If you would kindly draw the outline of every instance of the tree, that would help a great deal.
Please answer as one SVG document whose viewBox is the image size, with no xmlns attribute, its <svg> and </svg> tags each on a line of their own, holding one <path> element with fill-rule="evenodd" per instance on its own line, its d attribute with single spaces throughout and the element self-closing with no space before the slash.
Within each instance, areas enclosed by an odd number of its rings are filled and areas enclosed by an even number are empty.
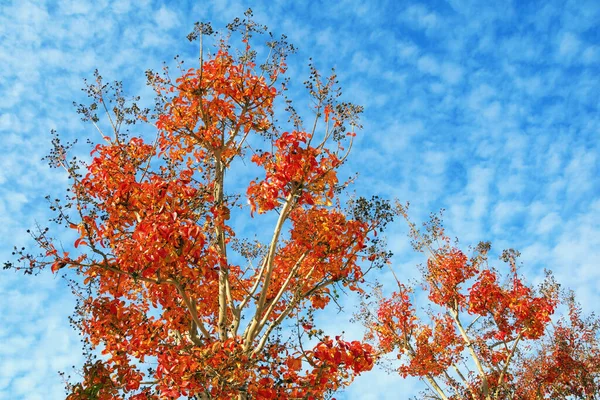
<svg viewBox="0 0 600 400">
<path fill-rule="evenodd" d="M 526 285 L 517 265 L 518 251 L 505 250 L 500 257 L 509 266 L 506 275 L 488 264 L 489 243 L 481 242 L 469 257 L 446 236 L 439 217 L 433 216 L 423 235 L 409 219 L 405 207 L 398 205 L 398 210 L 409 222 L 414 249 L 428 254 L 427 262 L 421 269 L 421 286 L 431 303 L 429 308 L 419 312 L 415 306 L 415 288 L 402 283 L 396 278 L 398 290 L 386 298 L 380 291 L 376 303 L 366 304 L 360 316 L 369 328 L 368 338 L 373 341 L 381 354 L 394 354 L 401 362 L 396 371 L 402 376 L 418 377 L 428 384 L 427 396 L 436 399 L 471 399 L 476 400 L 509 399 L 537 400 L 542 399 L 597 399 L 600 395 L 600 320 L 592 316 L 584 319 L 572 294 L 565 295 L 549 273 L 538 289 Z M 552 317 L 562 300 L 568 311 L 568 317 L 552 322 Z"/>
<path fill-rule="evenodd" d="M 72 323 L 82 332 L 89 361 L 83 367 L 83 382 L 67 384 L 70 399 L 143 399 L 176 398 L 213 399 L 324 398 L 374 366 L 373 349 L 365 343 L 328 337 L 314 325 L 313 312 L 325 308 L 344 288 L 360 293 L 364 275 L 370 268 L 383 266 L 389 257 L 375 235 L 395 214 L 389 203 L 378 199 L 355 198 L 343 207 L 341 194 L 350 182 L 338 182 L 337 172 L 350 152 L 361 107 L 340 101 L 335 75 L 324 79 L 313 66 L 306 86 L 313 101 L 314 120 L 307 129 L 285 93 L 286 57 L 293 49 L 284 38 L 265 43 L 269 54 L 262 65 L 257 65 L 257 53 L 249 42 L 267 29 L 253 22 L 249 11 L 244 20 L 235 20 L 220 39 L 209 24 L 197 24 L 189 39 L 200 41 L 199 66 L 187 69 L 178 61 L 180 76 L 172 81 L 167 67 L 162 74 L 147 72 L 147 79 L 158 94 L 154 114 L 124 97 L 121 83 L 105 84 L 98 72 L 87 88 L 92 104 L 78 104 L 78 112 L 98 130 L 104 142 L 93 145 L 90 163 L 66 158 L 71 146 L 54 137 L 54 150 L 48 158 L 51 166 L 66 169 L 71 181 L 66 203 L 53 200 L 54 221 L 78 232 L 72 247 L 64 250 L 45 227 L 31 233 L 43 252 L 38 256 L 19 250 L 20 262 L 13 266 L 30 274 L 48 266 L 53 272 L 68 271 L 79 303 Z M 251 221 L 260 237 L 239 237 L 235 220 Z M 283 103 L 290 117 L 287 131 L 278 126 L 273 106 Z M 260 176 L 247 183 L 239 173 L 241 162 L 254 163 Z M 128 132 L 138 122 L 154 126 L 155 138 Z M 214 53 L 205 55 L 205 41 L 214 39 Z M 230 42 L 239 37 L 242 49 L 232 49 Z M 105 129 L 98 112 L 103 110 L 109 129 Z M 92 349 L 100 350 L 104 357 L 96 358 Z M 313 347 L 307 348 L 306 339 L 312 339 Z"/>
</svg>

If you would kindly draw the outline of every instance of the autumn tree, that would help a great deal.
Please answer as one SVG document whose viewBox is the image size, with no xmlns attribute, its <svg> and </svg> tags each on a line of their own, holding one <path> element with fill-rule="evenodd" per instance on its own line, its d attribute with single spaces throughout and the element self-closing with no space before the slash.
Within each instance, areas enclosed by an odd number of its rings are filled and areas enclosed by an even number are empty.
<svg viewBox="0 0 600 400">
<path fill-rule="evenodd" d="M 65 272 L 79 301 L 73 320 L 92 352 L 83 368 L 81 383 L 68 383 L 68 399 L 251 399 L 314 399 L 328 396 L 374 365 L 371 345 L 324 335 L 312 318 L 343 290 L 360 292 L 364 274 L 371 268 L 383 266 L 389 257 L 375 234 L 393 217 L 394 211 L 386 201 L 341 195 L 349 182 L 339 182 L 337 172 L 350 153 L 361 107 L 340 101 L 335 74 L 324 78 L 312 65 L 307 87 L 314 119 L 306 125 L 286 95 L 286 58 L 293 49 L 284 39 L 267 41 L 256 47 L 266 54 L 262 65 L 252 42 L 266 31 L 247 16 L 230 24 L 224 34 L 216 34 L 209 24 L 197 24 L 189 39 L 200 42 L 199 63 L 190 69 L 178 60 L 179 75 L 173 79 L 167 67 L 162 73 L 148 72 L 146 78 L 157 94 L 154 112 L 139 107 L 136 99 L 126 100 L 121 83 L 106 84 L 98 73 L 86 88 L 92 102 L 78 105 L 78 111 L 102 139 L 93 145 L 89 162 L 69 158 L 70 146 L 54 136 L 54 149 L 48 160 L 53 167 L 65 168 L 71 181 L 66 201 L 50 201 L 56 222 L 77 232 L 73 245 L 63 248 L 46 227 L 31 232 L 42 251 L 39 255 L 21 250 L 15 267 L 31 274 L 47 267 L 57 274 Z M 284 107 L 290 120 L 281 125 L 276 120 L 275 105 Z M 257 235 L 245 237 L 240 232 L 249 224 Z M 258 175 L 245 181 L 244 168 Z"/>
<path fill-rule="evenodd" d="M 360 315 L 369 328 L 368 337 L 378 349 L 380 355 L 393 354 L 400 364 L 393 367 L 400 375 L 418 377 L 427 384 L 426 397 L 437 399 L 471 399 L 476 400 L 509 399 L 533 400 L 550 399 L 597 399 L 600 395 L 600 320 L 593 316 L 584 318 L 573 296 L 562 291 L 549 272 L 539 288 L 528 286 L 519 270 L 517 250 L 505 250 L 500 257 L 506 268 L 491 266 L 488 257 L 491 244 L 482 242 L 468 255 L 446 236 L 439 217 L 434 216 L 421 232 L 408 218 L 406 206 L 397 205 L 398 211 L 408 220 L 414 249 L 429 256 L 421 269 L 420 285 L 409 285 L 396 279 L 397 290 L 387 297 L 378 291 L 377 300 L 365 305 Z M 418 294 L 427 295 L 428 307 L 419 310 Z M 551 320 L 561 303 L 566 310 L 565 317 Z"/>
</svg>

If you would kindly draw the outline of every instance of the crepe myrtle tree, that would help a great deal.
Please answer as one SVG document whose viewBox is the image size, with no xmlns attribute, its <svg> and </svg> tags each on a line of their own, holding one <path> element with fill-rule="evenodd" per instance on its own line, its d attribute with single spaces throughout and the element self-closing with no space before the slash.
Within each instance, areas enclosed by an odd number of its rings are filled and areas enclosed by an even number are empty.
<svg viewBox="0 0 600 400">
<path fill-rule="evenodd" d="M 307 87 L 314 119 L 305 125 L 286 93 L 286 57 L 295 49 L 283 38 L 263 41 L 264 61 L 260 64 L 252 42 L 267 30 L 253 21 L 249 10 L 243 20 L 235 19 L 221 36 L 209 24 L 198 23 L 187 39 L 200 42 L 199 64 L 189 69 L 177 58 L 178 76 L 173 79 L 167 67 L 161 73 L 147 72 L 148 82 L 157 93 L 154 113 L 125 98 L 121 83 L 106 84 L 98 73 L 86 87 L 91 102 L 77 105 L 78 111 L 99 133 L 100 143 L 92 143 L 91 161 L 85 163 L 67 155 L 71 147 L 55 134 L 49 165 L 66 170 L 71 181 L 65 201 L 51 201 L 55 222 L 77 233 L 73 244 L 64 249 L 46 227 L 31 232 L 42 253 L 15 250 L 20 261 L 6 265 L 32 274 L 44 268 L 66 275 L 78 301 L 72 322 L 82 335 L 87 358 L 80 382 L 67 382 L 68 399 L 310 399 L 325 398 L 374 365 L 374 351 L 369 344 L 327 336 L 315 324 L 313 315 L 346 290 L 362 293 L 363 276 L 369 269 L 383 266 L 390 258 L 376 235 L 396 213 L 388 202 L 377 199 L 354 198 L 343 205 L 340 196 L 349 182 L 339 182 L 337 172 L 350 153 L 361 107 L 341 101 L 335 75 L 324 77 L 311 65 Z M 259 172 L 257 178 L 246 181 L 232 167 L 239 158 Z M 275 118 L 274 105 L 282 104 L 290 118 L 282 128 Z M 151 136 L 135 132 L 140 123 L 151 125 Z M 249 224 L 257 236 L 241 237 L 239 232 Z M 238 226 L 232 215 L 245 222 Z"/>
<path fill-rule="evenodd" d="M 424 397 L 434 399 L 464 399 L 481 400 L 504 399 L 538 400 L 545 399 L 600 399 L 600 319 L 593 315 L 584 317 L 572 293 L 562 290 L 548 271 L 544 282 L 537 289 L 527 285 L 517 263 L 518 251 L 506 249 L 501 256 L 506 268 L 491 266 L 488 259 L 490 244 L 484 241 L 474 248 L 470 257 L 445 235 L 440 218 L 434 215 L 422 232 L 408 218 L 406 206 L 396 205 L 397 209 L 408 221 L 414 248 L 429 257 L 420 270 L 421 278 L 418 285 L 409 285 L 396 278 L 397 290 L 387 297 L 377 290 L 375 300 L 365 304 L 359 316 L 370 330 L 366 338 L 378 349 L 378 357 L 388 354 L 396 356 L 396 365 L 387 365 L 403 377 L 411 376 L 420 378 L 427 386 Z M 429 306 L 419 311 L 417 295 L 427 295 Z M 551 319 L 561 303 L 565 312 L 562 318 Z"/>
</svg>

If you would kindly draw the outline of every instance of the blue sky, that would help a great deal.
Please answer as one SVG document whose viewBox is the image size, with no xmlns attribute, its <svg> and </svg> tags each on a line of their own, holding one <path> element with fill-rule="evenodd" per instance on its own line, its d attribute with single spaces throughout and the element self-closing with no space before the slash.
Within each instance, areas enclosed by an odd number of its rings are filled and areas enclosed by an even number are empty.
<svg viewBox="0 0 600 400">
<path fill-rule="evenodd" d="M 586 312 L 600 311 L 600 185 L 599 181 L 600 3 L 595 0 L 477 2 L 466 0 L 426 1 L 192 1 L 164 2 L 147 0 L 85 1 L 4 0 L 0 13 L 0 261 L 8 260 L 13 244 L 28 244 L 26 230 L 39 220 L 42 224 L 50 217 L 43 196 L 62 194 L 68 180 L 61 171 L 49 170 L 41 158 L 49 151 L 51 128 L 66 137 L 95 138 L 92 128 L 79 121 L 71 102 L 82 100 L 83 78 L 90 78 L 96 67 L 107 80 L 123 80 L 129 93 L 142 95 L 149 104 L 152 100 L 143 71 L 158 68 L 178 54 L 191 61 L 198 50 L 184 39 L 196 20 L 210 21 L 219 28 L 251 6 L 258 21 L 268 25 L 275 34 L 286 34 L 300 50 L 290 61 L 289 74 L 302 107 L 302 82 L 306 79 L 309 56 L 323 72 L 335 66 L 346 99 L 365 106 L 364 125 L 347 170 L 360 172 L 355 190 L 411 202 L 413 218 L 420 221 L 430 212 L 444 207 L 446 228 L 465 245 L 491 239 L 496 250 L 511 247 L 520 249 L 528 282 L 539 282 L 544 268 L 552 269 L 560 283 L 575 290 Z M 46 272 L 32 279 L 4 270 L 0 277 L 0 399 L 64 399 L 59 371 L 81 363 L 79 340 L 66 321 L 75 302 L 63 281 Z M 360 378 L 341 398 L 354 399 L 408 398 L 418 394 L 420 383 L 377 371 Z M 388 230 L 388 243 L 395 253 L 395 269 L 402 278 L 415 277 L 417 257 L 410 250 L 405 227 L 397 222 Z M 348 323 L 352 309 L 345 314 L 330 313 L 323 319 L 332 333 L 344 328 L 348 337 L 361 338 L 360 328 Z"/>
</svg>

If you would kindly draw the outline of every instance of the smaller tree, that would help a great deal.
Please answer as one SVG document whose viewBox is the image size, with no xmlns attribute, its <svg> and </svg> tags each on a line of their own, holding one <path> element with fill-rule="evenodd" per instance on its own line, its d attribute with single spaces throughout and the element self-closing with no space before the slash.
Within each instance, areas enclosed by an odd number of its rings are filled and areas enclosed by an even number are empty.
<svg viewBox="0 0 600 400">
<path fill-rule="evenodd" d="M 559 286 L 549 273 L 537 290 L 526 285 L 517 265 L 518 251 L 505 250 L 500 258 L 509 266 L 502 271 L 488 265 L 489 243 L 479 243 L 470 258 L 446 236 L 439 218 L 435 217 L 426 225 L 426 232 L 422 233 L 408 219 L 405 207 L 398 205 L 399 211 L 409 222 L 414 249 L 430 254 L 427 261 L 421 268 L 421 286 L 433 304 L 421 313 L 414 305 L 415 288 L 402 283 L 396 278 L 398 289 L 388 297 L 378 294 L 375 311 L 367 304 L 360 315 L 368 327 L 368 338 L 376 343 L 380 354 L 394 354 L 401 361 L 397 371 L 403 377 L 411 376 L 418 377 L 428 384 L 427 394 L 436 399 L 523 399 L 527 400 L 569 398 L 594 399 L 600 394 L 599 321 L 593 317 L 582 319 L 580 309 L 572 296 L 561 296 Z M 570 316 L 553 323 L 551 319 L 562 298 L 568 307 Z"/>
</svg>

